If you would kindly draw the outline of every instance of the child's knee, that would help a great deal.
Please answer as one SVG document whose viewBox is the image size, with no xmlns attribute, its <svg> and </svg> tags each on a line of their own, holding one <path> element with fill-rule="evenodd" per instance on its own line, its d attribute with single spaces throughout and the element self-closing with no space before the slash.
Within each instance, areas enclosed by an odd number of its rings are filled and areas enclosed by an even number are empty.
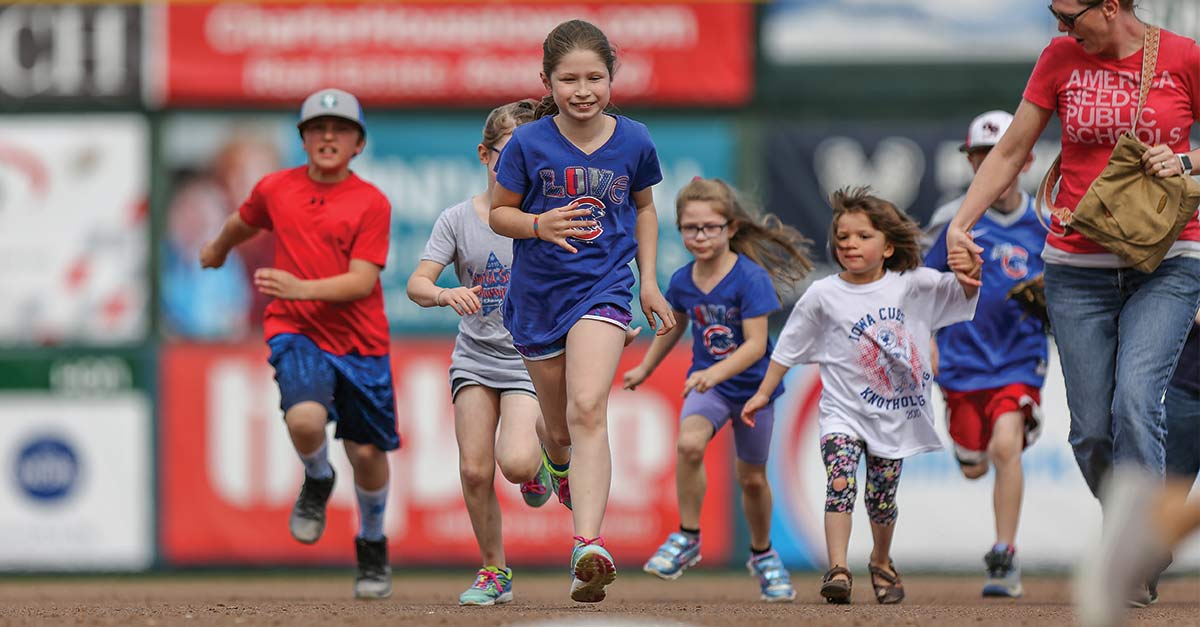
<svg viewBox="0 0 1200 627">
<path fill-rule="evenodd" d="M 478 489 L 492 485 L 494 478 L 494 469 L 495 467 L 493 463 L 479 463 L 460 460 L 460 465 L 459 469 L 460 479 L 464 487 L 471 489 Z"/>
<path fill-rule="evenodd" d="M 856 488 L 854 478 L 835 474 L 827 483 L 827 490 L 825 512 L 848 513 L 853 512 L 856 493 Z"/>
<path fill-rule="evenodd" d="M 511 456 L 498 459 L 497 463 L 503 476 L 509 483 L 518 484 L 527 482 L 535 477 L 541 463 L 540 455 L 535 456 Z"/>
<path fill-rule="evenodd" d="M 960 469 L 964 477 L 972 480 L 977 479 L 985 475 L 988 470 L 988 464 L 986 461 L 982 463 L 966 465 L 960 465 Z"/>
<path fill-rule="evenodd" d="M 690 437 L 682 434 L 677 442 L 677 455 L 681 461 L 690 464 L 698 464 L 702 462 L 704 457 L 708 441 Z"/>
<path fill-rule="evenodd" d="M 753 497 L 761 496 L 770 492 L 770 488 L 765 471 L 760 472 L 756 471 L 747 471 L 738 473 L 738 479 L 740 488 L 745 495 Z"/>
<path fill-rule="evenodd" d="M 898 514 L 897 506 L 894 497 L 881 501 L 867 501 L 869 518 L 872 523 L 883 525 L 891 525 L 896 521 Z"/>
</svg>

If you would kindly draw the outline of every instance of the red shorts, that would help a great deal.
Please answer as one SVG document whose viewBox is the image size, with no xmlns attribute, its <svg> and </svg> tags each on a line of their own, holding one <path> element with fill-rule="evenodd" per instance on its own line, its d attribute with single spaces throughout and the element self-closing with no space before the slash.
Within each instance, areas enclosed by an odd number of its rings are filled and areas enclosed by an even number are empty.
<svg viewBox="0 0 1200 627">
<path fill-rule="evenodd" d="M 949 432 L 955 444 L 956 456 L 960 464 L 971 465 L 983 462 L 995 423 L 1000 416 L 1014 412 L 1022 412 L 1026 418 L 1024 447 L 1029 447 L 1041 433 L 1040 389 L 1026 384 L 1017 383 L 998 388 L 961 392 L 943 390 L 947 405 Z"/>
</svg>

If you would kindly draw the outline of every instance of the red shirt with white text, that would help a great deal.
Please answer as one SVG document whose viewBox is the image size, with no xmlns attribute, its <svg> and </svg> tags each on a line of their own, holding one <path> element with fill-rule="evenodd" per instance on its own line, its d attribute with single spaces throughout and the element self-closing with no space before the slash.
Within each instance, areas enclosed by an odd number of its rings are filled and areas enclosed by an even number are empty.
<svg viewBox="0 0 1200 627">
<path fill-rule="evenodd" d="M 1105 167 L 1118 138 L 1133 126 L 1141 85 L 1142 49 L 1122 59 L 1109 59 L 1086 53 L 1081 45 L 1068 35 L 1054 38 L 1040 56 L 1024 92 L 1024 99 L 1042 108 L 1057 112 L 1062 128 L 1062 179 L 1055 205 L 1072 210 Z M 1193 121 L 1200 119 L 1200 48 L 1195 41 L 1163 30 L 1151 88 L 1136 131 L 1139 140 L 1149 146 L 1167 144 L 1175 153 L 1190 152 L 1189 137 Z M 1070 253 L 1105 253 L 1106 249 L 1073 230 L 1065 236 L 1047 238 L 1047 244 Z M 1193 218 L 1184 229 L 1180 240 L 1200 241 L 1200 224 Z"/>
</svg>

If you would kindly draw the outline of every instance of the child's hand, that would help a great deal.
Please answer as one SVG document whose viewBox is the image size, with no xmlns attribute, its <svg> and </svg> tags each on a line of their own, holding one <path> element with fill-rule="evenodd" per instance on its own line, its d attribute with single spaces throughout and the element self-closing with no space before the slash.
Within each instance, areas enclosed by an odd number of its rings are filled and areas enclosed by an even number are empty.
<svg viewBox="0 0 1200 627">
<path fill-rule="evenodd" d="M 684 398 L 693 390 L 703 393 L 714 387 L 718 382 L 709 369 L 705 369 L 691 373 L 685 382 L 683 393 Z"/>
<path fill-rule="evenodd" d="M 643 312 L 652 329 L 656 331 L 656 335 L 660 336 L 665 334 L 675 327 L 676 323 L 673 309 L 652 282 L 643 282 L 640 291 L 640 301 Z M 655 316 L 656 314 L 661 323 L 656 323 Z"/>
<path fill-rule="evenodd" d="M 743 423 L 752 428 L 755 426 L 755 414 L 769 403 L 769 396 L 757 391 L 743 406 L 741 414 L 741 419 Z"/>
<path fill-rule="evenodd" d="M 271 268 L 260 268 L 254 272 L 254 285 L 263 294 L 277 298 L 288 300 L 307 300 L 305 281 L 299 279 L 287 271 Z"/>
<path fill-rule="evenodd" d="M 629 346 L 642 331 L 643 327 L 639 326 L 635 327 L 627 328 L 626 333 L 626 337 L 624 341 L 624 346 Z"/>
<path fill-rule="evenodd" d="M 981 287 L 982 258 L 961 246 L 950 250 L 947 256 L 947 265 L 955 274 L 960 283 L 966 287 Z"/>
<path fill-rule="evenodd" d="M 473 314 L 480 310 L 482 306 L 478 296 L 482 289 L 481 284 L 470 288 L 465 287 L 447 288 L 438 293 L 435 302 L 440 306 L 448 306 L 461 316 Z"/>
<path fill-rule="evenodd" d="M 642 384 L 649 375 L 648 370 L 641 364 L 625 372 L 622 378 L 623 388 L 629 390 L 635 390 L 638 386 Z"/>
<path fill-rule="evenodd" d="M 214 242 L 208 242 L 201 248 L 200 255 L 200 260 L 202 268 L 221 268 L 225 262 L 228 252 L 227 250 L 223 251 L 216 247 Z"/>
<path fill-rule="evenodd" d="M 555 244 L 572 253 L 579 252 L 566 239 L 582 235 L 584 230 L 598 225 L 597 221 L 590 219 L 580 220 L 579 218 L 591 217 L 592 213 L 590 209 L 582 209 L 578 208 L 579 201 L 573 201 L 567 205 L 546 211 L 538 216 L 538 227 L 535 232 L 535 237 Z"/>
</svg>

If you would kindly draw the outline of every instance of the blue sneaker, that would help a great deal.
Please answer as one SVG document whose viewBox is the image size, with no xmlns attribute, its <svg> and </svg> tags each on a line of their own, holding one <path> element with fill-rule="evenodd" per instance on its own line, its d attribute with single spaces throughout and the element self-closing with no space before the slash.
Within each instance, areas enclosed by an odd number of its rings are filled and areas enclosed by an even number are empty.
<svg viewBox="0 0 1200 627">
<path fill-rule="evenodd" d="M 670 534 L 665 542 L 659 547 L 654 555 L 644 564 L 643 571 L 667 580 L 673 580 L 682 575 L 683 571 L 701 561 L 700 548 L 700 542 L 698 538 L 694 540 L 679 531 Z"/>
<path fill-rule="evenodd" d="M 550 484 L 554 493 L 562 504 L 568 509 L 572 509 L 568 478 L 569 470 L 558 471 L 551 467 L 551 463 L 543 448 L 542 454 L 543 460 L 543 467 L 550 476 Z"/>
<path fill-rule="evenodd" d="M 751 556 L 746 565 L 749 572 L 758 579 L 761 591 L 760 599 L 770 602 L 792 602 L 797 594 L 790 582 L 790 577 L 776 551 L 772 550 L 760 556 Z"/>
<path fill-rule="evenodd" d="M 606 587 L 614 582 L 616 577 L 615 563 L 611 555 L 603 546 L 603 538 L 598 537 L 589 541 L 579 536 L 575 536 L 576 544 L 571 557 L 571 567 L 573 578 L 570 589 L 571 599 L 578 602 L 600 602 L 606 597 Z"/>
<path fill-rule="evenodd" d="M 1020 598 L 1023 593 L 1019 563 L 1016 557 L 1014 548 L 1010 546 L 997 544 L 985 555 L 984 559 L 987 569 L 987 579 L 982 590 L 982 597 L 997 597 Z"/>
<path fill-rule="evenodd" d="M 523 498 L 526 504 L 531 507 L 540 507 L 546 503 L 550 497 L 551 487 L 551 476 L 549 470 L 545 464 L 540 464 L 538 472 L 534 478 L 527 482 L 521 484 L 520 489 Z"/>
<path fill-rule="evenodd" d="M 512 573 L 511 569 L 502 570 L 493 566 L 487 566 L 479 570 L 474 584 L 459 596 L 459 605 L 486 606 L 507 603 L 513 601 L 512 582 Z"/>
</svg>

